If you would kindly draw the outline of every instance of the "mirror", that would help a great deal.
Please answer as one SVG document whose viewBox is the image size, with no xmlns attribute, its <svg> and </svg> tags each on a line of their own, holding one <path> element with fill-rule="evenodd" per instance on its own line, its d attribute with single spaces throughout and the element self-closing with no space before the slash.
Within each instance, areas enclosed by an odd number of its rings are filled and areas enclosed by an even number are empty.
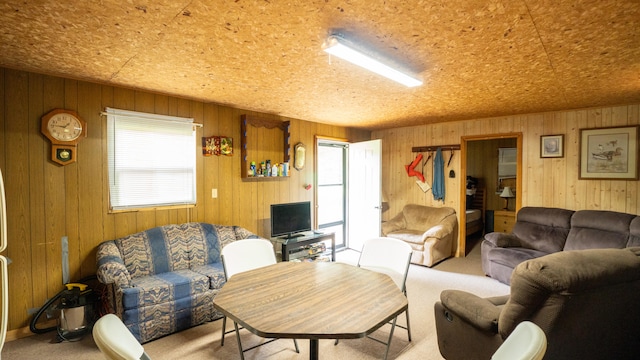
<svg viewBox="0 0 640 360">
<path fill-rule="evenodd" d="M 305 145 L 303 143 L 299 143 L 295 145 L 294 150 L 294 168 L 299 171 L 303 169 L 305 165 L 305 161 L 306 149 Z"/>
</svg>

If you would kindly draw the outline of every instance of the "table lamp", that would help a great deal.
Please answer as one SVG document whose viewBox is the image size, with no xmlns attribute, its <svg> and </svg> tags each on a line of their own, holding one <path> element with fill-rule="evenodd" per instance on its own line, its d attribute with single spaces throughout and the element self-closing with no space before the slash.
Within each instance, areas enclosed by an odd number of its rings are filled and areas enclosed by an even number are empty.
<svg viewBox="0 0 640 360">
<path fill-rule="evenodd" d="M 509 198 L 511 198 L 516 197 L 509 186 L 505 186 L 507 187 L 504 187 L 502 192 L 500 195 L 500 197 L 505 198 L 506 204 L 504 210 L 508 210 L 508 204 Z"/>
</svg>

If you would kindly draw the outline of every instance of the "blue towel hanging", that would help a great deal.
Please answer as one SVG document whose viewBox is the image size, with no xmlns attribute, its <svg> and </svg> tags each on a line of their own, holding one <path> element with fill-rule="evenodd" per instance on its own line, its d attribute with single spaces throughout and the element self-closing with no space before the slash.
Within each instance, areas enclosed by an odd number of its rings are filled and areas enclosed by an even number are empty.
<svg viewBox="0 0 640 360">
<path fill-rule="evenodd" d="M 433 163 L 434 169 L 433 173 L 432 192 L 435 200 L 441 200 L 444 202 L 445 195 L 444 172 L 444 160 L 442 154 L 441 148 L 439 146 L 437 149 L 435 158 Z"/>
</svg>

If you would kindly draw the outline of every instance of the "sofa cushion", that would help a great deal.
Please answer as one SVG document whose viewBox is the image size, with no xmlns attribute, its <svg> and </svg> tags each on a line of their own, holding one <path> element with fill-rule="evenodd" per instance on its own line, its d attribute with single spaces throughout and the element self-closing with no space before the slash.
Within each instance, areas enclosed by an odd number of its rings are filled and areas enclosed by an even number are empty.
<svg viewBox="0 0 640 360">
<path fill-rule="evenodd" d="M 178 235 L 182 232 L 181 226 L 175 225 L 167 225 L 169 226 L 157 227 L 137 233 L 115 240 L 116 245 L 122 255 L 122 259 L 132 278 L 141 277 L 183 269 L 188 269 L 189 265 L 189 248 L 183 237 Z"/>
<path fill-rule="evenodd" d="M 406 223 L 406 229 L 422 230 L 422 232 L 431 227 L 440 223 L 447 217 L 451 215 L 455 215 L 455 209 L 448 207 L 427 207 L 420 205 L 408 204 L 403 209 L 403 213 Z M 428 208 L 428 212 L 424 210 Z"/>
<path fill-rule="evenodd" d="M 226 281 L 223 264 L 221 262 L 213 263 L 210 264 L 197 266 L 190 269 L 195 272 L 206 276 L 209 280 L 209 287 L 212 289 L 219 289 L 223 286 Z"/>
<path fill-rule="evenodd" d="M 487 251 L 486 251 L 484 263 L 485 263 L 483 270 L 493 278 L 505 284 L 509 285 L 513 269 L 519 264 L 525 261 L 549 254 L 538 250 L 523 248 L 505 248 L 495 247 Z"/>
<path fill-rule="evenodd" d="M 520 241 L 520 246 L 541 251 L 545 253 L 551 253 L 561 251 L 563 248 L 571 226 L 571 219 L 574 211 L 556 208 L 532 207 L 524 207 L 517 213 L 517 220 L 512 232 Z"/>
<path fill-rule="evenodd" d="M 629 239 L 629 230 L 631 222 L 637 216 L 630 214 L 609 211 L 589 210 L 580 210 L 575 213 L 571 220 L 571 229 L 563 250 L 577 250 L 603 248 L 625 248 Z"/>
<path fill-rule="evenodd" d="M 148 276 L 138 277 L 131 280 L 132 287 L 123 289 L 122 301 L 124 309 L 132 309 L 138 307 L 143 307 L 152 304 L 159 304 L 189 297 L 193 294 L 204 292 L 208 290 L 210 285 L 210 281 L 208 277 L 193 271 L 185 269 Z"/>
<path fill-rule="evenodd" d="M 218 261 L 220 260 L 220 250 L 219 233 L 232 226 L 219 226 L 203 223 L 191 223 L 192 226 L 186 228 L 181 232 L 184 239 L 189 245 L 189 266 L 192 270 L 194 267 Z"/>
<path fill-rule="evenodd" d="M 413 244 L 417 244 L 424 245 L 424 231 L 405 229 L 397 231 L 387 234 L 387 237 L 399 239 Z"/>
</svg>

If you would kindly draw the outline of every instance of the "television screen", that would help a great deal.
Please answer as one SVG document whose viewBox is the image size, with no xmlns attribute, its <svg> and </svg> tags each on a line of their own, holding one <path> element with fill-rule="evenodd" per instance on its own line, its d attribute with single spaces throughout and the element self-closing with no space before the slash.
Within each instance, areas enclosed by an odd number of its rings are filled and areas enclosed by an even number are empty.
<svg viewBox="0 0 640 360">
<path fill-rule="evenodd" d="M 311 203 L 307 201 L 305 202 L 274 204 L 271 205 L 271 236 L 274 237 L 286 235 L 288 237 L 301 232 L 312 230 L 311 223 Z"/>
</svg>

